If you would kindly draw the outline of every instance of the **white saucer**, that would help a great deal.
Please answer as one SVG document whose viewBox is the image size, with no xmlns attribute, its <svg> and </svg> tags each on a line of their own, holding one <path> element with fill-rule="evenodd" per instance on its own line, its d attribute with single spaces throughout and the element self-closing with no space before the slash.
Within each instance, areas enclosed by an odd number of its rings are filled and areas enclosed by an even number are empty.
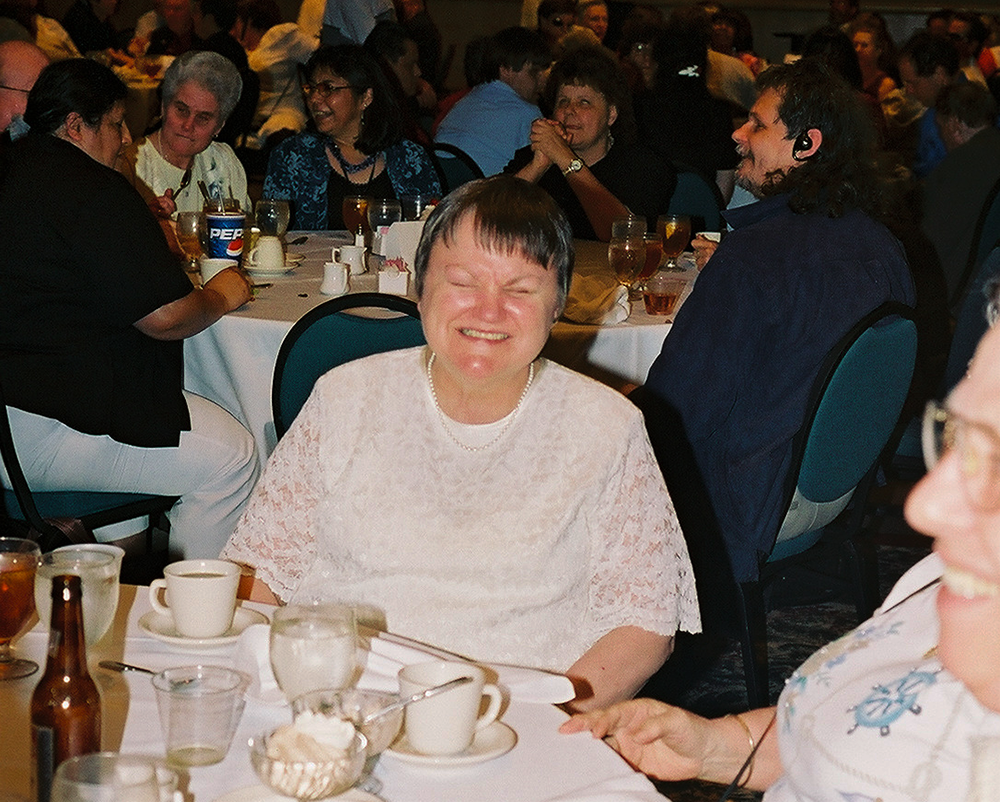
<svg viewBox="0 0 1000 802">
<path fill-rule="evenodd" d="M 172 617 L 154 611 L 150 611 L 141 616 L 138 622 L 140 628 L 157 639 L 172 645 L 188 648 L 200 648 L 220 646 L 235 642 L 242 631 L 252 624 L 269 623 L 268 619 L 264 614 L 254 610 L 238 606 L 235 611 L 232 627 L 220 636 L 211 638 L 194 638 L 181 635 L 176 629 Z"/>
<path fill-rule="evenodd" d="M 283 796 L 272 790 L 262 785 L 258 785 L 235 790 L 216 798 L 215 802 L 289 802 L 289 797 Z M 342 794 L 327 798 L 331 800 L 339 800 L 343 802 L 383 802 L 380 798 L 355 788 L 349 790 Z"/>
<path fill-rule="evenodd" d="M 302 253 L 288 252 L 285 257 L 286 265 L 290 264 L 297 265 L 301 263 L 305 260 L 305 256 Z"/>
<path fill-rule="evenodd" d="M 455 755 L 435 756 L 418 753 L 408 743 L 405 732 L 383 753 L 403 762 L 424 766 L 453 767 L 471 765 L 491 760 L 509 752 L 515 746 L 517 739 L 515 731 L 503 722 L 495 721 L 475 734 L 472 744 L 464 751 Z"/>
<path fill-rule="evenodd" d="M 266 268 L 257 266 L 245 265 L 247 272 L 254 276 L 271 277 L 282 276 L 292 271 L 299 266 L 298 262 L 286 262 L 284 266 L 276 268 Z"/>
</svg>

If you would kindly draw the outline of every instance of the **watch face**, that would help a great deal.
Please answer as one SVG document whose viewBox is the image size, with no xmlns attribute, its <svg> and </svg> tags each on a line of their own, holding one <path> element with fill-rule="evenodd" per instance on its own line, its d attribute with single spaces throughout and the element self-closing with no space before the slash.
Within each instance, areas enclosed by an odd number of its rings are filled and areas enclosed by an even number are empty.
<svg viewBox="0 0 1000 802">
<path fill-rule="evenodd" d="M 571 161 L 568 165 L 565 172 L 567 173 L 581 171 L 583 164 L 581 159 L 577 158 Z"/>
</svg>

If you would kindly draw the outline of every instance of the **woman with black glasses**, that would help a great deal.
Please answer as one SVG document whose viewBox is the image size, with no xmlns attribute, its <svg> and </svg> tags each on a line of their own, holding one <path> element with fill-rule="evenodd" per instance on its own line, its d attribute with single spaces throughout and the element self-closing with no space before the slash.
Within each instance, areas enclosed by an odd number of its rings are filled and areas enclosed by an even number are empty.
<svg viewBox="0 0 1000 802">
<path fill-rule="evenodd" d="M 345 229 L 342 207 L 344 197 L 393 198 L 418 194 L 441 196 L 440 180 L 427 154 L 419 145 L 401 138 L 397 125 L 398 112 L 377 62 L 362 48 L 353 44 L 319 48 L 305 66 L 303 89 L 312 121 L 309 129 L 283 142 L 272 151 L 264 186 L 264 197 L 290 200 L 292 209 L 292 229 Z"/>
</svg>

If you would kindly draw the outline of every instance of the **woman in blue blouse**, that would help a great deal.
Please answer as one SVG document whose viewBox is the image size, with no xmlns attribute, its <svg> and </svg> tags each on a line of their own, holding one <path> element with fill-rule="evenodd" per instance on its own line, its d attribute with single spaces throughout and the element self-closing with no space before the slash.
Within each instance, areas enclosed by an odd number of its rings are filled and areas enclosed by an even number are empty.
<svg viewBox="0 0 1000 802">
<path fill-rule="evenodd" d="M 399 115 L 378 65 L 363 48 L 351 44 L 319 48 L 306 65 L 303 88 L 312 120 L 312 128 L 284 141 L 271 153 L 263 193 L 264 197 L 291 200 L 293 229 L 345 229 L 341 203 L 345 196 L 357 195 L 372 198 L 395 198 L 415 194 L 442 195 L 439 178 L 424 148 L 401 137 L 397 124 Z"/>
</svg>

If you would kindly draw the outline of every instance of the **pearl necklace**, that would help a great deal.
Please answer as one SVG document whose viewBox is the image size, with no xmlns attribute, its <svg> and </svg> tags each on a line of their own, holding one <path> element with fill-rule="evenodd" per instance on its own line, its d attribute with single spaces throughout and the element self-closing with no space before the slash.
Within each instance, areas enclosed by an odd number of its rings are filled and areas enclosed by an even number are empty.
<svg viewBox="0 0 1000 802">
<path fill-rule="evenodd" d="M 453 442 L 461 448 L 470 452 L 480 452 L 492 447 L 501 439 L 513 424 L 531 386 L 533 382 L 535 372 L 534 361 L 529 365 L 529 377 L 516 405 L 508 416 L 506 421 L 493 439 L 481 446 L 471 446 L 459 440 L 452 430 L 447 417 L 441 408 L 437 396 L 432 373 L 432 367 L 437 355 L 432 352 L 427 363 L 427 375 L 431 394 L 434 406 L 445 430 Z"/>
</svg>

